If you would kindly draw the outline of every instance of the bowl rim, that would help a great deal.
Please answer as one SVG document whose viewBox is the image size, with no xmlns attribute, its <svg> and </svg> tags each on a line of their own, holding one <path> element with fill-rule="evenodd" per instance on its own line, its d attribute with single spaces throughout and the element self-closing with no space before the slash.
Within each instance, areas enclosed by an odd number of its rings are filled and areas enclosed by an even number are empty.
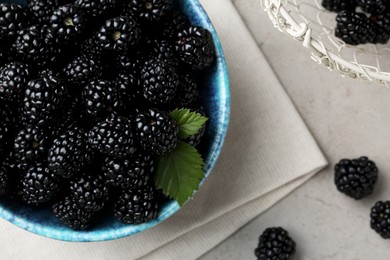
<svg viewBox="0 0 390 260">
<path fill-rule="evenodd" d="M 158 218 L 150 222 L 140 225 L 140 229 L 133 225 L 108 232 L 102 231 L 70 231 L 67 227 L 61 228 L 62 227 L 55 228 L 38 223 L 14 214 L 11 210 L 4 208 L 0 203 L 0 217 L 17 226 L 25 230 L 38 235 L 58 240 L 72 242 L 92 242 L 107 241 L 127 237 L 149 229 L 163 222 L 181 209 L 178 203 L 173 201 L 165 209 L 163 214 L 160 214 Z M 210 174 L 221 152 L 224 141 L 226 137 L 230 120 L 230 107 L 231 103 L 230 88 L 230 84 L 228 68 L 220 40 L 216 31 L 211 21 L 206 12 L 198 0 L 192 0 L 187 2 L 192 10 L 196 10 L 197 18 L 201 22 L 202 27 L 206 27 L 212 34 L 218 55 L 216 63 L 217 75 L 219 79 L 219 96 L 221 99 L 222 114 L 217 123 L 216 136 L 211 145 L 210 150 L 211 151 L 206 160 L 205 176 L 200 184 L 199 189 Z"/>
</svg>

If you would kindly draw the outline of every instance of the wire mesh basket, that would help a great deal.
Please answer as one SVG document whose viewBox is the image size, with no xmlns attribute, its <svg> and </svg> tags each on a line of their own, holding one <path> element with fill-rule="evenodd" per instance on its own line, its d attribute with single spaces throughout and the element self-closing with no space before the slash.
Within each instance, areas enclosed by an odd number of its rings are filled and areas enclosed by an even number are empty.
<svg viewBox="0 0 390 260">
<path fill-rule="evenodd" d="M 390 85 L 390 44 L 381 45 L 379 44 L 370 44 L 355 46 L 348 45 L 334 36 L 334 31 L 336 24 L 335 18 L 336 14 L 328 11 L 323 8 L 321 4 L 321 0 L 260 0 L 261 4 L 276 28 L 286 33 L 311 51 L 311 56 L 314 61 L 340 73 L 341 75 L 363 80 L 369 82 L 374 82 L 389 87 Z"/>
</svg>

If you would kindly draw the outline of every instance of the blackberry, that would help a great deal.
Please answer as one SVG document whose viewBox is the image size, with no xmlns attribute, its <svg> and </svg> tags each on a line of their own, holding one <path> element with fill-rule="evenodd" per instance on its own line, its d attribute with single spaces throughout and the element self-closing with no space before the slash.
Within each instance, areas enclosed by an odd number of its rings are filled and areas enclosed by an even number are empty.
<svg viewBox="0 0 390 260">
<path fill-rule="evenodd" d="M 99 123 L 89 131 L 88 136 L 88 141 L 92 148 L 104 154 L 105 154 L 117 157 L 122 157 L 134 154 L 136 150 L 135 140 L 132 132 L 132 128 L 131 121 L 128 119 L 114 113 L 106 118 L 106 120 Z"/>
<path fill-rule="evenodd" d="M 145 99 L 151 103 L 156 105 L 163 104 L 169 104 L 175 98 L 179 83 L 179 77 L 176 69 L 163 61 L 158 59 L 152 59 L 147 61 L 142 69 L 141 73 L 141 77 L 143 82 L 143 95 Z"/>
<path fill-rule="evenodd" d="M 129 1 L 128 6 L 131 10 L 143 20 L 153 22 L 158 21 L 172 8 L 173 2 L 172 0 L 133 0 Z"/>
<path fill-rule="evenodd" d="M 133 53 L 126 53 L 118 56 L 116 62 L 116 67 L 119 73 L 122 74 L 130 74 L 134 76 L 138 76 L 140 73 L 140 69 L 144 63 L 143 59 L 140 56 L 142 55 L 136 55 Z"/>
<path fill-rule="evenodd" d="M 75 0 L 75 5 L 81 9 L 84 13 L 92 17 L 98 17 L 102 15 L 106 14 L 115 7 L 117 1 L 115 0 Z"/>
<path fill-rule="evenodd" d="M 390 239 L 390 201 L 379 201 L 372 207 L 371 212 L 371 228 L 377 232 L 382 238 L 386 239 Z"/>
<path fill-rule="evenodd" d="M 10 62 L 3 66 L 0 71 L 0 98 L 4 100 L 13 101 L 17 102 L 20 98 L 22 93 L 30 78 L 30 70 L 28 66 L 22 63 L 16 62 Z"/>
<path fill-rule="evenodd" d="M 373 14 L 382 14 L 385 12 L 386 8 L 388 5 L 388 1 L 386 0 L 357 0 L 358 5 L 362 8 L 362 10 L 368 13 Z"/>
<path fill-rule="evenodd" d="M 26 13 L 24 8 L 20 5 L 11 3 L 0 3 L 0 39 L 11 39 L 16 36 L 18 31 L 28 26 L 28 17 Z"/>
<path fill-rule="evenodd" d="M 31 166 L 25 173 L 22 177 L 19 189 L 19 194 L 22 200 L 29 205 L 35 205 L 35 206 L 47 203 L 53 200 L 57 195 L 59 191 L 59 181 L 49 169 L 45 165 L 40 163 L 36 163 Z"/>
<path fill-rule="evenodd" d="M 83 175 L 72 180 L 70 184 L 70 188 L 71 194 L 77 203 L 82 209 L 90 211 L 98 211 L 103 208 L 105 203 L 108 199 L 108 188 L 100 174 L 95 172 L 83 174 Z"/>
<path fill-rule="evenodd" d="M 48 22 L 50 17 L 52 13 L 58 6 L 58 4 L 56 0 L 29 0 L 28 3 L 27 7 L 29 11 L 30 14 L 32 14 L 36 22 L 40 24 L 44 24 Z"/>
<path fill-rule="evenodd" d="M 185 74 L 180 77 L 180 82 L 176 97 L 174 102 L 176 107 L 181 108 L 187 108 L 191 107 L 195 104 L 199 97 L 199 93 L 198 86 L 195 80 L 188 74 Z"/>
<path fill-rule="evenodd" d="M 85 134 L 81 130 L 76 127 L 73 127 L 57 138 L 53 142 L 53 143 L 48 152 L 48 168 L 52 170 L 56 174 L 60 176 L 68 179 L 72 177 L 81 170 L 86 163 L 90 161 L 90 155 L 87 147 L 86 146 L 87 142 Z"/>
<path fill-rule="evenodd" d="M 8 193 L 9 189 L 9 177 L 8 172 L 6 168 L 2 166 L 1 168 L 0 166 L 0 196 L 2 196 Z"/>
<path fill-rule="evenodd" d="M 355 9 L 357 5 L 357 1 L 355 0 L 322 0 L 322 6 L 326 9 L 333 12 L 339 12 L 345 10 L 351 11 L 355 10 Z"/>
<path fill-rule="evenodd" d="M 35 60 L 39 58 L 44 59 L 48 58 L 48 55 L 51 50 L 47 45 L 44 34 L 42 33 L 44 29 L 38 26 L 33 26 L 23 30 L 18 33 L 18 36 L 14 45 L 15 50 L 16 50 L 18 55 L 24 59 L 31 60 Z"/>
<path fill-rule="evenodd" d="M 141 103 L 142 97 L 142 92 L 140 80 L 137 77 L 130 74 L 124 75 L 126 74 L 121 74 L 119 75 L 118 75 L 114 83 L 116 88 L 118 89 L 120 98 L 124 103 L 131 104 L 137 104 Z"/>
<path fill-rule="evenodd" d="M 149 109 L 148 111 L 139 113 L 136 118 L 136 132 L 138 140 L 144 150 L 157 155 L 161 155 L 166 154 L 170 152 L 175 149 L 178 141 L 178 135 L 179 129 L 177 123 L 170 117 L 168 113 L 154 109 Z"/>
<path fill-rule="evenodd" d="M 365 14 L 352 11 L 347 11 L 343 10 L 336 17 L 337 24 L 335 32 L 335 36 L 342 40 L 347 44 L 354 45 L 364 44 L 368 42 L 369 38 L 370 25 L 368 19 Z"/>
<path fill-rule="evenodd" d="M 54 37 L 67 42 L 74 39 L 78 36 L 82 34 L 85 24 L 84 18 L 82 12 L 75 5 L 71 4 L 61 6 L 53 12 L 51 16 L 49 21 L 50 27 L 49 31 Z"/>
<path fill-rule="evenodd" d="M 338 190 L 343 193 L 357 200 L 361 199 L 369 195 L 373 192 L 378 176 L 378 170 L 374 162 L 370 160 L 366 157 L 361 157 L 358 159 L 344 159 L 339 162 L 335 167 L 335 183 Z"/>
<path fill-rule="evenodd" d="M 370 18 L 370 22 L 372 26 L 371 25 L 370 35 L 372 34 L 369 41 L 371 43 L 378 44 L 376 43 L 385 44 L 389 41 L 390 37 L 390 13 L 386 13 L 381 15 L 376 16 L 372 15 Z"/>
<path fill-rule="evenodd" d="M 103 80 L 94 80 L 85 86 L 82 92 L 82 97 L 84 104 L 85 108 L 85 112 L 92 118 L 100 118 L 105 117 L 109 113 L 120 108 L 122 104 L 119 99 L 119 95 L 117 89 L 110 84 L 110 82 Z"/>
<path fill-rule="evenodd" d="M 130 17 L 124 16 L 113 18 L 106 21 L 104 26 L 101 27 L 97 35 L 97 40 L 102 47 L 104 49 L 109 51 L 124 52 L 128 50 L 128 48 L 137 44 L 140 38 L 140 30 L 138 25 L 135 20 Z"/>
<path fill-rule="evenodd" d="M 148 185 L 136 189 L 128 190 L 123 191 L 116 201 L 114 207 L 115 217 L 122 222 L 128 224 L 140 224 L 151 221 L 157 217 L 157 213 L 156 192 L 154 186 Z"/>
<path fill-rule="evenodd" d="M 65 197 L 64 199 L 54 204 L 52 208 L 55 215 L 59 220 L 63 224 L 75 230 L 84 230 L 89 228 L 91 220 L 93 217 L 93 212 L 85 210 L 79 206 L 76 202 L 74 198 L 70 197 Z"/>
<path fill-rule="evenodd" d="M 46 124 L 54 119 L 55 113 L 60 107 L 65 97 L 65 87 L 61 79 L 55 76 L 49 76 L 49 75 L 30 81 L 27 85 L 23 102 L 22 116 L 26 119 L 28 123 L 32 124 L 41 125 Z"/>
<path fill-rule="evenodd" d="M 295 252 L 296 247 L 296 243 L 292 239 L 287 231 L 280 227 L 273 227 L 271 228 L 267 228 L 259 238 L 258 246 L 255 251 L 255 255 L 258 260 L 286 260 L 290 259 Z"/>
<path fill-rule="evenodd" d="M 41 127 L 28 125 L 20 130 L 17 134 L 14 143 L 14 155 L 16 162 L 20 164 L 22 168 L 26 168 L 29 164 L 42 159 L 45 158 L 47 142 L 48 137 Z"/>
<path fill-rule="evenodd" d="M 13 142 L 14 135 L 13 137 L 16 122 L 15 121 L 15 113 L 12 108 L 10 104 L 3 102 L 3 104 L 0 104 L 0 123 L 1 121 L 0 130 L 0 155 L 2 155 L 7 151 L 8 151 L 10 147 L 9 147 Z"/>
<path fill-rule="evenodd" d="M 163 17 L 162 26 L 163 27 L 162 32 L 162 37 L 166 39 L 175 40 L 179 31 L 181 31 L 190 25 L 190 24 L 186 17 L 179 12 L 177 11 L 170 11 Z"/>
<path fill-rule="evenodd" d="M 96 40 L 94 36 L 89 38 L 88 38 L 81 43 L 81 51 L 79 52 L 88 57 L 92 57 L 98 61 L 103 55 L 103 50 Z"/>
<path fill-rule="evenodd" d="M 130 158 L 121 158 L 107 157 L 104 162 L 102 168 L 104 177 L 109 185 L 123 189 L 134 189 L 146 185 L 154 172 L 154 162 L 151 156 L 141 153 L 137 154 L 137 155 Z"/>
<path fill-rule="evenodd" d="M 64 74 L 66 75 L 68 81 L 74 88 L 77 86 L 83 86 L 87 84 L 91 79 L 99 78 L 102 74 L 101 66 L 97 60 L 93 57 L 88 55 L 81 55 L 78 56 L 68 64 L 64 70 Z"/>
<path fill-rule="evenodd" d="M 173 44 L 170 41 L 166 40 L 154 40 L 152 43 L 151 58 L 153 58 L 161 60 L 170 65 L 174 67 L 178 67 L 179 66 L 175 53 L 175 48 Z"/>
<path fill-rule="evenodd" d="M 196 26 L 192 26 L 180 31 L 177 35 L 176 46 L 176 50 L 178 55 L 183 63 L 189 66 L 195 70 L 202 70 L 212 65 L 215 59 L 216 53 L 214 44 L 211 33 L 207 30 Z"/>
</svg>

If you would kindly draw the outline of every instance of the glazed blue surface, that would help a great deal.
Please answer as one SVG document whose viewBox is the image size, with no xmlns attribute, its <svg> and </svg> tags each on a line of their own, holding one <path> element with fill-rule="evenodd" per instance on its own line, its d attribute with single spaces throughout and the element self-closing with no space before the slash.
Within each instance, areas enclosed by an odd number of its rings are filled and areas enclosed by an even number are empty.
<svg viewBox="0 0 390 260">
<path fill-rule="evenodd" d="M 221 44 L 215 31 L 207 15 L 200 4 L 197 0 L 180 0 L 180 7 L 190 20 L 192 24 L 206 28 L 212 32 L 217 51 L 217 61 L 207 72 L 204 81 L 204 85 L 202 93 L 203 103 L 210 117 L 206 139 L 203 145 L 202 152 L 206 162 L 205 173 L 206 179 L 210 174 L 220 153 L 226 134 L 228 126 L 230 111 L 230 97 L 228 72 Z M 0 216 L 12 223 L 24 229 L 37 234 L 55 239 L 67 241 L 80 242 L 102 241 L 116 239 L 132 235 L 139 232 L 149 229 L 167 219 L 180 209 L 179 205 L 173 201 L 166 204 L 162 209 L 157 219 L 149 223 L 138 225 L 125 225 L 114 219 L 113 215 L 107 213 L 105 220 L 90 230 L 86 231 L 74 231 L 64 226 L 57 221 L 49 208 L 43 209 L 31 209 L 11 200 L 5 199 L 0 201 Z M 9 2 L 23 3 L 26 2 L 22 0 L 8 1 Z"/>
</svg>

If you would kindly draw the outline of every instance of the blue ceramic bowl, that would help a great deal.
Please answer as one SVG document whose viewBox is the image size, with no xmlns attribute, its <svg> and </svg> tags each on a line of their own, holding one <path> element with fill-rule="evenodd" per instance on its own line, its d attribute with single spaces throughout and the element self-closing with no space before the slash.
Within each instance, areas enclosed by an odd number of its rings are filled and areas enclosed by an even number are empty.
<svg viewBox="0 0 390 260">
<path fill-rule="evenodd" d="M 205 172 L 205 177 L 209 176 L 212 169 L 218 157 L 227 132 L 230 110 L 230 97 L 228 72 L 222 48 L 216 32 L 203 8 L 197 0 L 180 0 L 180 7 L 190 20 L 192 24 L 200 26 L 207 29 L 212 32 L 217 51 L 217 61 L 206 73 L 202 95 L 203 99 L 203 104 L 207 111 L 210 118 L 207 132 L 202 151 L 206 163 Z M 125 225 L 114 219 L 113 214 L 109 215 L 99 224 L 92 229 L 87 231 L 75 231 L 68 228 L 59 223 L 53 215 L 50 208 L 42 209 L 31 209 L 9 199 L 4 199 L 0 201 L 0 217 L 28 231 L 44 236 L 60 240 L 78 242 L 102 241 L 116 239 L 132 235 L 151 228 L 167 219 L 180 209 L 179 204 L 173 201 L 169 202 L 164 206 L 159 214 L 158 218 L 149 223 L 138 225 Z M 9 1 L 24 4 L 23 0 Z"/>
</svg>

